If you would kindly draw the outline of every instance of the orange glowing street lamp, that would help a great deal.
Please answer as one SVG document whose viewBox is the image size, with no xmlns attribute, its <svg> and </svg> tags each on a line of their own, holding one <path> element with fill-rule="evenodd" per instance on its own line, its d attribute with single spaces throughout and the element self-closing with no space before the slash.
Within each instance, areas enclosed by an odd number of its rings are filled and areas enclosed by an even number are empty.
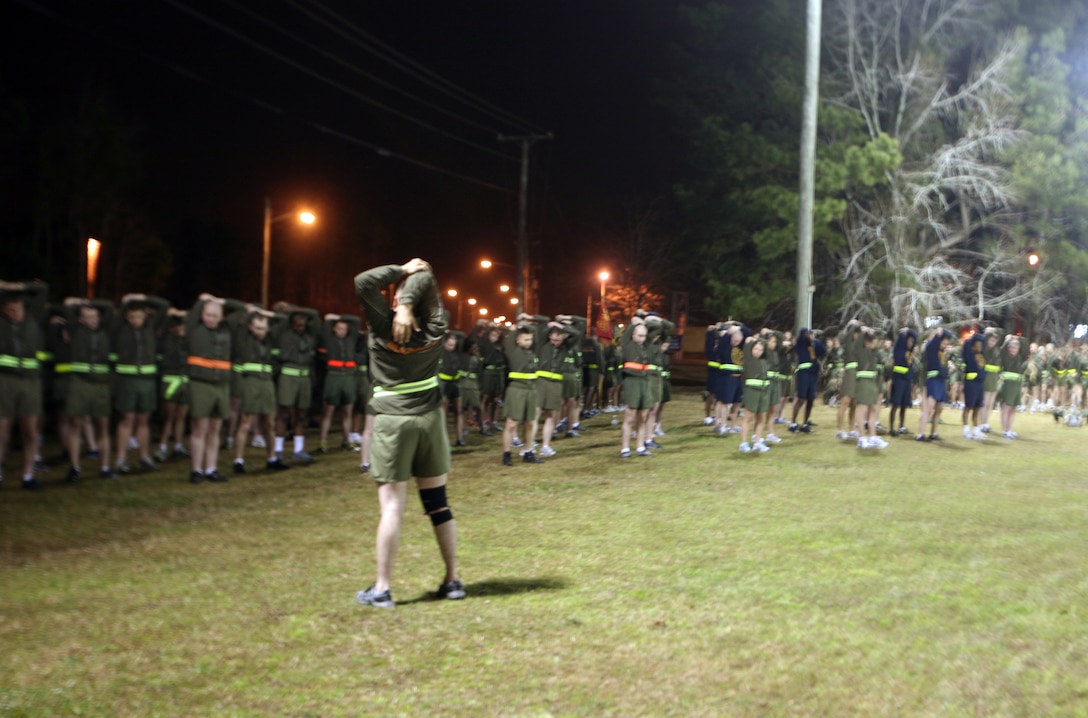
<svg viewBox="0 0 1088 718">
<path fill-rule="evenodd" d="M 609 272 L 603 270 L 599 273 L 598 277 L 601 283 L 601 295 L 602 307 L 605 299 L 605 290 L 606 282 L 610 277 Z"/>
<path fill-rule="evenodd" d="M 271 228 L 274 223 L 293 217 L 297 217 L 298 221 L 306 225 L 313 225 L 316 221 L 316 215 L 308 210 L 297 213 L 287 213 L 273 217 L 270 198 L 266 196 L 264 208 L 263 237 L 263 253 L 261 287 L 261 301 L 263 307 L 268 308 L 269 292 L 269 276 L 271 245 Z"/>
<path fill-rule="evenodd" d="M 87 297 L 94 299 L 97 277 L 97 270 L 101 246 L 101 242 L 94 238 L 88 238 L 86 250 L 87 260 L 86 272 L 87 288 Z"/>
</svg>

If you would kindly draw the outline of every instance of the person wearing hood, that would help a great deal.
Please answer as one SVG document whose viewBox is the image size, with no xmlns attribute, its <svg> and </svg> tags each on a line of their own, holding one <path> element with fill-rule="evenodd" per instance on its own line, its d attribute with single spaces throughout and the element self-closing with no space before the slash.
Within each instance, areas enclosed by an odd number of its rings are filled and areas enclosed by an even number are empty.
<svg viewBox="0 0 1088 718">
<path fill-rule="evenodd" d="M 797 364 L 795 373 L 796 389 L 795 400 L 789 430 L 795 432 L 811 433 L 813 430 L 810 422 L 810 418 L 817 391 L 817 381 L 820 371 L 820 360 L 828 353 L 825 344 L 813 336 L 812 330 L 803 326 L 799 332 L 795 346 Z M 803 407 L 803 423 L 798 425 L 797 418 Z"/>
<path fill-rule="evenodd" d="M 916 441 L 940 441 L 937 431 L 943 406 L 948 399 L 947 386 L 949 374 L 946 353 L 953 338 L 952 332 L 942 327 L 937 327 L 930 334 L 924 346 L 925 368 L 926 383 L 921 415 L 919 432 L 916 437 Z M 931 423 L 931 432 L 927 435 L 925 431 L 927 423 Z"/>
<path fill-rule="evenodd" d="M 970 440 L 982 440 L 986 438 L 981 426 L 980 417 L 984 401 L 985 363 L 984 348 L 987 338 L 981 333 L 975 332 L 962 346 L 962 358 L 964 365 L 964 376 L 963 387 L 964 391 L 962 421 L 964 438 Z"/>
</svg>

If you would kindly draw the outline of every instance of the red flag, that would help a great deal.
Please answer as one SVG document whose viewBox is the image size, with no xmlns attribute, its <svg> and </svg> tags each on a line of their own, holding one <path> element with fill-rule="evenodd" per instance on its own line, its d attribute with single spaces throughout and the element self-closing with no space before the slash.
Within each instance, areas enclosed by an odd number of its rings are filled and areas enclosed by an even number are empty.
<svg viewBox="0 0 1088 718">
<path fill-rule="evenodd" d="M 596 334 L 599 339 L 605 339 L 612 340 L 614 336 L 611 322 L 607 307 L 602 306 L 599 315 L 596 327 Z"/>
</svg>

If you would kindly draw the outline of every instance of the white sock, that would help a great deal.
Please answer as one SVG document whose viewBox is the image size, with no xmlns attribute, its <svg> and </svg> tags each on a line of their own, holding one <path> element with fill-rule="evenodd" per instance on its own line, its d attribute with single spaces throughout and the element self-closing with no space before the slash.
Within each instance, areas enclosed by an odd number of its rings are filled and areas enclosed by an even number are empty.
<svg viewBox="0 0 1088 718">
<path fill-rule="evenodd" d="M 301 453 L 304 448 L 304 436 L 300 435 L 296 435 L 293 437 L 294 443 L 294 453 Z"/>
<path fill-rule="evenodd" d="M 208 475 L 217 472 L 217 467 L 213 465 L 213 466 L 208 467 L 205 472 L 205 475 Z"/>
<path fill-rule="evenodd" d="M 167 449 L 168 448 L 166 444 L 160 444 L 159 447 L 160 452 L 164 454 L 166 453 Z"/>
<path fill-rule="evenodd" d="M 274 440 L 274 449 L 276 454 L 282 454 L 284 445 L 284 437 L 280 436 L 276 436 Z"/>
<path fill-rule="evenodd" d="M 234 464 L 237 465 L 244 465 L 245 462 L 244 459 L 235 459 Z"/>
</svg>

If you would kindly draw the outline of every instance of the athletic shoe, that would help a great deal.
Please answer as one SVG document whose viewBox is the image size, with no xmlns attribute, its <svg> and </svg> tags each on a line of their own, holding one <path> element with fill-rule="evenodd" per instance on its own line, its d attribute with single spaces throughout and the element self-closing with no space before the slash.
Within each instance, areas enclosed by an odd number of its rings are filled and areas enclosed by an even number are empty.
<svg viewBox="0 0 1088 718">
<path fill-rule="evenodd" d="M 36 478 L 32 478 L 28 479 L 24 479 L 21 483 L 21 488 L 30 491 L 41 491 L 45 489 L 44 485 L 38 482 Z"/>
<path fill-rule="evenodd" d="M 927 436 L 924 434 L 919 433 L 921 434 L 917 434 L 915 440 L 919 442 L 925 442 L 929 440 Z"/>
<path fill-rule="evenodd" d="M 645 441 L 644 446 L 648 449 L 660 449 L 665 448 L 652 439 Z"/>
<path fill-rule="evenodd" d="M 92 449 L 87 451 L 87 457 L 91 459 L 96 459 L 100 458 L 100 451 L 96 449 Z"/>
<path fill-rule="evenodd" d="M 987 438 L 981 427 L 975 427 L 972 432 L 972 438 L 976 440 L 986 440 Z"/>
<path fill-rule="evenodd" d="M 813 424 L 810 422 L 805 422 L 799 429 L 800 432 L 805 433 L 810 433 L 808 434 L 814 433 Z"/>
<path fill-rule="evenodd" d="M 152 456 L 157 462 L 161 463 L 166 461 L 168 457 L 166 452 L 164 449 L 160 449 Z"/>
<path fill-rule="evenodd" d="M 502 464 L 505 466 L 513 466 L 512 452 L 507 451 L 503 452 L 502 459 Z"/>
<path fill-rule="evenodd" d="M 723 436 L 727 435 L 728 431 L 728 427 L 722 425 L 718 425 L 714 430 L 715 434 L 719 436 Z"/>
<path fill-rule="evenodd" d="M 325 455 L 328 453 L 327 442 L 320 442 L 318 447 L 317 452 L 323 455 Z"/>
<path fill-rule="evenodd" d="M 618 417 L 614 416 L 613 416 L 611 420 L 611 426 L 616 426 L 620 423 Z"/>
<path fill-rule="evenodd" d="M 372 585 L 365 590 L 357 592 L 356 600 L 359 604 L 372 606 L 379 608 L 392 608 L 396 606 L 389 590 L 377 593 Z"/>
<path fill-rule="evenodd" d="M 653 457 L 654 454 L 643 447 L 639 447 L 636 452 L 637 457 Z"/>
<path fill-rule="evenodd" d="M 871 437 L 868 444 L 869 448 L 875 448 L 880 449 L 887 448 L 888 444 L 886 441 L 879 437 Z"/>
<path fill-rule="evenodd" d="M 459 439 L 455 442 L 455 446 L 459 447 L 463 447 L 467 446 L 467 442 L 463 439 Z"/>
<path fill-rule="evenodd" d="M 963 425 L 962 430 L 963 438 L 969 440 L 973 438 L 971 427 L 968 425 Z"/>
<path fill-rule="evenodd" d="M 538 464 L 546 463 L 535 456 L 532 450 L 529 450 L 521 454 L 523 463 Z"/>
<path fill-rule="evenodd" d="M 876 424 L 876 432 L 879 433 L 887 433 L 887 427 L 878 421 Z"/>
<path fill-rule="evenodd" d="M 129 442 L 129 449 L 139 449 L 139 443 L 138 439 L 134 436 L 130 436 Z"/>
<path fill-rule="evenodd" d="M 253 437 L 251 441 L 251 446 L 254 448 L 267 448 L 266 438 L 262 435 L 258 434 Z"/>
<path fill-rule="evenodd" d="M 278 471 L 287 470 L 291 467 L 285 463 L 281 457 L 277 456 L 275 458 L 267 461 L 266 466 L 266 470 Z"/>
<path fill-rule="evenodd" d="M 295 461 L 300 461 L 306 464 L 310 464 L 314 461 L 314 457 L 310 454 L 303 450 L 304 451 L 293 452 L 292 457 Z"/>
<path fill-rule="evenodd" d="M 1009 434 L 1011 434 L 1011 438 L 1014 439 L 1018 439 L 1019 437 L 1018 433 L 1014 431 L 1010 431 Z"/>
<path fill-rule="evenodd" d="M 776 444 L 781 443 L 782 439 L 778 437 L 775 433 L 770 433 L 765 436 L 763 441 L 768 444 Z"/>
<path fill-rule="evenodd" d="M 866 449 L 870 448 L 869 440 L 865 437 L 860 437 L 857 441 L 857 448 L 862 449 Z"/>
<path fill-rule="evenodd" d="M 752 446 L 747 442 L 743 442 L 738 447 L 739 451 L 743 453 L 750 453 L 752 450 Z"/>
<path fill-rule="evenodd" d="M 101 479 L 112 480 L 116 479 L 117 477 L 113 470 L 107 467 L 108 468 L 101 468 L 99 472 L 99 476 Z"/>
<path fill-rule="evenodd" d="M 933 433 L 929 435 L 927 440 L 931 442 L 937 442 L 941 441 L 941 436 L 940 438 L 938 434 L 934 433 Z"/>
<path fill-rule="evenodd" d="M 131 473 L 131 468 L 127 461 L 123 460 L 117 463 L 116 469 L 117 473 L 123 474 L 127 474 Z"/>
<path fill-rule="evenodd" d="M 33 464 L 33 471 L 37 473 L 44 473 L 50 470 L 49 466 L 44 463 L 40 458 L 35 458 Z"/>
<path fill-rule="evenodd" d="M 153 471 L 158 468 L 154 461 L 150 458 L 144 458 L 140 460 L 138 466 L 141 470 L 146 471 Z"/>
<path fill-rule="evenodd" d="M 990 425 L 988 424 L 984 424 L 979 427 L 979 429 L 984 433 L 990 433 L 991 429 Z"/>
<path fill-rule="evenodd" d="M 236 475 L 245 474 L 246 472 L 244 462 L 238 461 L 233 462 L 233 471 Z"/>
<path fill-rule="evenodd" d="M 451 600 L 458 600 L 462 599 L 467 595 L 463 583 L 459 580 L 454 580 L 440 585 L 437 592 L 439 597 Z"/>
<path fill-rule="evenodd" d="M 544 458 L 549 458 L 553 457 L 558 453 L 550 446 L 546 445 L 541 447 L 540 452 L 540 456 Z"/>
<path fill-rule="evenodd" d="M 704 417 L 703 424 L 705 426 L 711 426 L 715 423 L 713 418 L 708 416 L 709 417 Z"/>
<path fill-rule="evenodd" d="M 665 436 L 666 434 L 660 427 L 656 427 L 653 432 L 654 437 L 655 436 Z"/>
<path fill-rule="evenodd" d="M 770 447 L 768 447 L 761 439 L 754 444 L 752 448 L 756 451 L 760 453 L 766 453 L 770 451 Z"/>
<path fill-rule="evenodd" d="M 795 422 L 791 422 L 789 425 L 788 430 L 792 433 L 797 433 L 799 430 L 799 426 Z"/>
<path fill-rule="evenodd" d="M 487 427 L 486 425 L 482 425 L 479 432 L 481 436 L 490 437 L 494 435 Z"/>
<path fill-rule="evenodd" d="M 187 448 L 180 446 L 175 446 L 173 453 L 174 458 L 191 458 L 191 453 Z"/>
<path fill-rule="evenodd" d="M 620 458 L 625 459 L 631 458 L 632 454 L 630 448 L 625 448 L 620 451 Z"/>
<path fill-rule="evenodd" d="M 515 436 L 512 441 L 512 445 L 515 449 L 524 446 L 524 443 L 519 437 Z"/>
<path fill-rule="evenodd" d="M 908 431 L 906 427 L 905 426 L 901 426 L 898 431 L 898 434 L 902 435 L 907 433 Z"/>
<path fill-rule="evenodd" d="M 361 474 L 365 474 L 369 473 L 370 464 L 361 464 L 359 468 L 359 473 Z"/>
<path fill-rule="evenodd" d="M 728 433 L 733 434 L 739 434 L 743 431 L 742 430 L 740 426 L 733 426 L 729 428 Z"/>
<path fill-rule="evenodd" d="M 851 440 L 855 440 L 861 438 L 859 431 L 851 429 L 846 435 L 847 439 Z"/>
<path fill-rule="evenodd" d="M 789 422 L 783 417 L 777 417 L 775 418 L 774 418 L 772 423 L 775 424 L 786 424 Z"/>
<path fill-rule="evenodd" d="M 189 482 L 192 484 L 198 484 L 203 482 L 205 478 L 201 472 L 197 471 L 193 471 L 190 475 Z"/>
<path fill-rule="evenodd" d="M 847 440 L 851 437 L 848 437 L 847 433 L 839 429 L 836 433 L 836 439 L 843 441 Z"/>
<path fill-rule="evenodd" d="M 217 483 L 223 483 L 229 481 L 228 477 L 221 474 L 216 470 L 211 471 L 206 473 L 204 477 L 207 481 Z"/>
<path fill-rule="evenodd" d="M 565 433 L 565 438 L 582 438 L 583 434 L 579 433 L 579 432 L 574 430 L 570 430 Z"/>
</svg>

